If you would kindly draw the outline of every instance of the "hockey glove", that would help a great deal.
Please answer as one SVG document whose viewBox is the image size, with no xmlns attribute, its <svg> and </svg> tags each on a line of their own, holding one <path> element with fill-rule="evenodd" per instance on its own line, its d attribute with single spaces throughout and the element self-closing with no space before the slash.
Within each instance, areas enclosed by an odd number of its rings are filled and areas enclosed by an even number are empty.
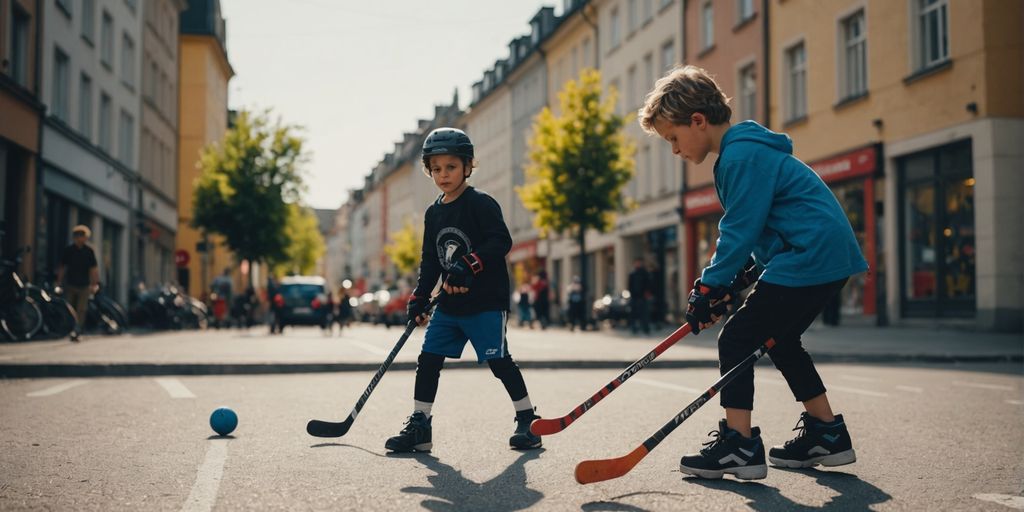
<svg viewBox="0 0 1024 512">
<path fill-rule="evenodd" d="M 476 253 L 470 253 L 458 259 L 449 269 L 449 276 L 446 282 L 449 286 L 454 287 L 469 288 L 472 284 L 474 277 L 483 270 L 483 265 L 482 261 Z"/>
<path fill-rule="evenodd" d="M 419 317 L 425 314 L 429 306 L 430 301 L 428 297 L 418 296 L 413 295 L 408 299 L 407 308 L 408 321 L 410 321 L 418 323 Z"/>
<path fill-rule="evenodd" d="M 691 331 L 696 335 L 700 333 L 702 324 L 711 324 L 727 312 L 728 302 L 731 298 L 731 289 L 723 287 L 709 287 L 702 284 L 699 279 L 694 282 L 694 287 L 689 296 L 686 317 L 687 322 L 691 327 Z"/>
<path fill-rule="evenodd" d="M 731 287 L 733 292 L 740 292 L 750 287 L 758 280 L 760 273 L 755 261 L 752 256 L 740 270 L 735 277 Z"/>
</svg>

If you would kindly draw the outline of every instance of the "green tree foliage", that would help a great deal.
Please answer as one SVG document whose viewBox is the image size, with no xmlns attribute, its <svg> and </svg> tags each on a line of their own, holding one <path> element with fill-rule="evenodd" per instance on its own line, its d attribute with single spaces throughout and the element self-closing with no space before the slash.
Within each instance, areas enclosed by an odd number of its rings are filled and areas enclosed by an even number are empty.
<svg viewBox="0 0 1024 512">
<path fill-rule="evenodd" d="M 284 229 L 286 237 L 289 242 L 284 251 L 285 255 L 284 259 L 272 262 L 272 269 L 275 275 L 293 274 L 298 275 L 311 275 L 315 273 L 317 261 L 322 257 L 325 251 L 325 244 L 319 229 L 318 219 L 311 209 L 294 204 L 288 204 L 287 222 Z"/>
<path fill-rule="evenodd" d="M 408 220 L 401 229 L 389 235 L 389 242 L 384 248 L 387 255 L 402 275 L 410 275 L 417 269 L 420 262 L 422 233 Z"/>
<path fill-rule="evenodd" d="M 635 144 L 621 132 L 628 119 L 615 113 L 617 91 L 612 87 L 603 100 L 600 73 L 591 69 L 582 71 L 579 81 L 568 81 L 559 96 L 561 114 L 557 116 L 546 106 L 537 117 L 530 143 L 530 163 L 527 169 L 527 184 L 517 189 L 524 207 L 535 214 L 534 223 L 544 237 L 553 232 L 561 234 L 568 232 L 575 236 L 579 245 L 583 296 L 587 298 L 585 234 L 590 227 L 606 233 L 613 226 L 616 212 L 627 210 L 627 202 L 622 189 L 633 176 Z"/>
<path fill-rule="evenodd" d="M 302 139 L 295 135 L 296 127 L 282 124 L 280 120 L 270 121 L 268 112 L 256 114 L 242 110 L 237 116 L 235 126 L 227 131 L 222 141 L 205 147 L 200 156 L 201 173 L 193 192 L 193 226 L 207 232 L 222 235 L 226 244 L 238 259 L 253 262 L 285 262 L 291 242 L 285 227 L 289 221 L 289 204 L 298 202 L 303 183 L 300 167 L 305 161 Z"/>
</svg>

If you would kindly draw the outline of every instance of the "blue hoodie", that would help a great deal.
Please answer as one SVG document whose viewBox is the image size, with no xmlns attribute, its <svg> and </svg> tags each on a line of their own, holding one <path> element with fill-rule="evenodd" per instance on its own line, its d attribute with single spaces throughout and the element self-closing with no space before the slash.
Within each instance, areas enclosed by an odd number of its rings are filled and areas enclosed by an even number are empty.
<svg viewBox="0 0 1024 512">
<path fill-rule="evenodd" d="M 719 224 L 720 235 L 710 265 L 703 270 L 701 282 L 709 286 L 728 286 L 751 254 L 764 270 L 760 277 L 764 282 L 793 287 L 812 286 L 842 279 L 869 270 L 849 221 L 833 193 L 812 169 L 792 155 L 792 142 L 789 136 L 771 131 L 753 121 L 744 121 L 729 128 L 722 138 L 719 155 L 714 167 L 714 181 L 717 193 L 725 212 Z"/>
</svg>

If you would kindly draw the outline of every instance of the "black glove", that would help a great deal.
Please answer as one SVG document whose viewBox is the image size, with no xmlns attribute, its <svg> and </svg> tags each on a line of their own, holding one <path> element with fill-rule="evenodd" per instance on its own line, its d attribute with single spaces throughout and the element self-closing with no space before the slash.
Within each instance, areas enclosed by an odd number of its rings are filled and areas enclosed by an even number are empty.
<svg viewBox="0 0 1024 512">
<path fill-rule="evenodd" d="M 418 296 L 413 295 L 408 299 L 407 308 L 408 321 L 416 322 L 419 317 L 427 312 L 429 307 L 430 301 L 428 297 Z"/>
<path fill-rule="evenodd" d="M 728 303 L 725 298 L 731 299 L 731 289 L 724 287 L 709 287 L 702 284 L 699 279 L 694 282 L 694 286 L 689 296 L 686 320 L 691 327 L 692 334 L 698 335 L 700 331 L 700 324 L 712 322 L 712 317 L 724 315 L 727 311 Z"/>
<path fill-rule="evenodd" d="M 760 273 L 756 264 L 755 260 L 751 257 L 744 266 L 740 270 L 735 277 L 731 287 L 734 292 L 740 292 L 752 286 L 758 279 Z"/>
<path fill-rule="evenodd" d="M 446 282 L 449 286 L 469 288 L 472 284 L 475 275 L 483 271 L 483 264 L 481 259 L 474 253 L 470 253 L 458 259 L 449 269 L 449 276 Z"/>
</svg>

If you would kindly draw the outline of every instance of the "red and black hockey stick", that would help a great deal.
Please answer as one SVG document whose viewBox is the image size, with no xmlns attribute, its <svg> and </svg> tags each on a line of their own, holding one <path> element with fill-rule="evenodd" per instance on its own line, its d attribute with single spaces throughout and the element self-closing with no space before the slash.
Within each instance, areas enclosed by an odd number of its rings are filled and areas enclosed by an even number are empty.
<svg viewBox="0 0 1024 512">
<path fill-rule="evenodd" d="M 342 422 L 332 422 L 313 419 L 308 422 L 306 429 L 311 436 L 332 438 L 344 436 L 350 428 L 359 413 L 380 380 L 404 345 L 411 334 L 418 325 L 414 320 L 410 320 L 403 334 L 374 376 L 346 420 Z M 438 295 L 432 298 L 425 311 L 427 315 L 446 292 L 441 291 Z"/>
<path fill-rule="evenodd" d="M 603 387 L 590 398 L 583 402 L 567 415 L 559 418 L 541 419 L 535 420 L 531 425 L 530 430 L 535 435 L 550 435 L 560 432 L 566 428 L 601 400 L 612 392 L 628 379 L 641 370 L 666 350 L 691 332 L 690 324 L 684 324 L 643 357 L 632 364 L 616 378 Z"/>
<path fill-rule="evenodd" d="M 677 427 L 723 388 L 731 382 L 736 376 L 749 368 L 775 345 L 775 340 L 769 339 L 754 352 L 720 378 L 712 386 L 639 446 L 627 455 L 618 458 L 598 460 L 589 460 L 579 463 L 575 470 L 575 479 L 582 484 L 593 483 L 612 479 L 625 475 Z"/>
</svg>

